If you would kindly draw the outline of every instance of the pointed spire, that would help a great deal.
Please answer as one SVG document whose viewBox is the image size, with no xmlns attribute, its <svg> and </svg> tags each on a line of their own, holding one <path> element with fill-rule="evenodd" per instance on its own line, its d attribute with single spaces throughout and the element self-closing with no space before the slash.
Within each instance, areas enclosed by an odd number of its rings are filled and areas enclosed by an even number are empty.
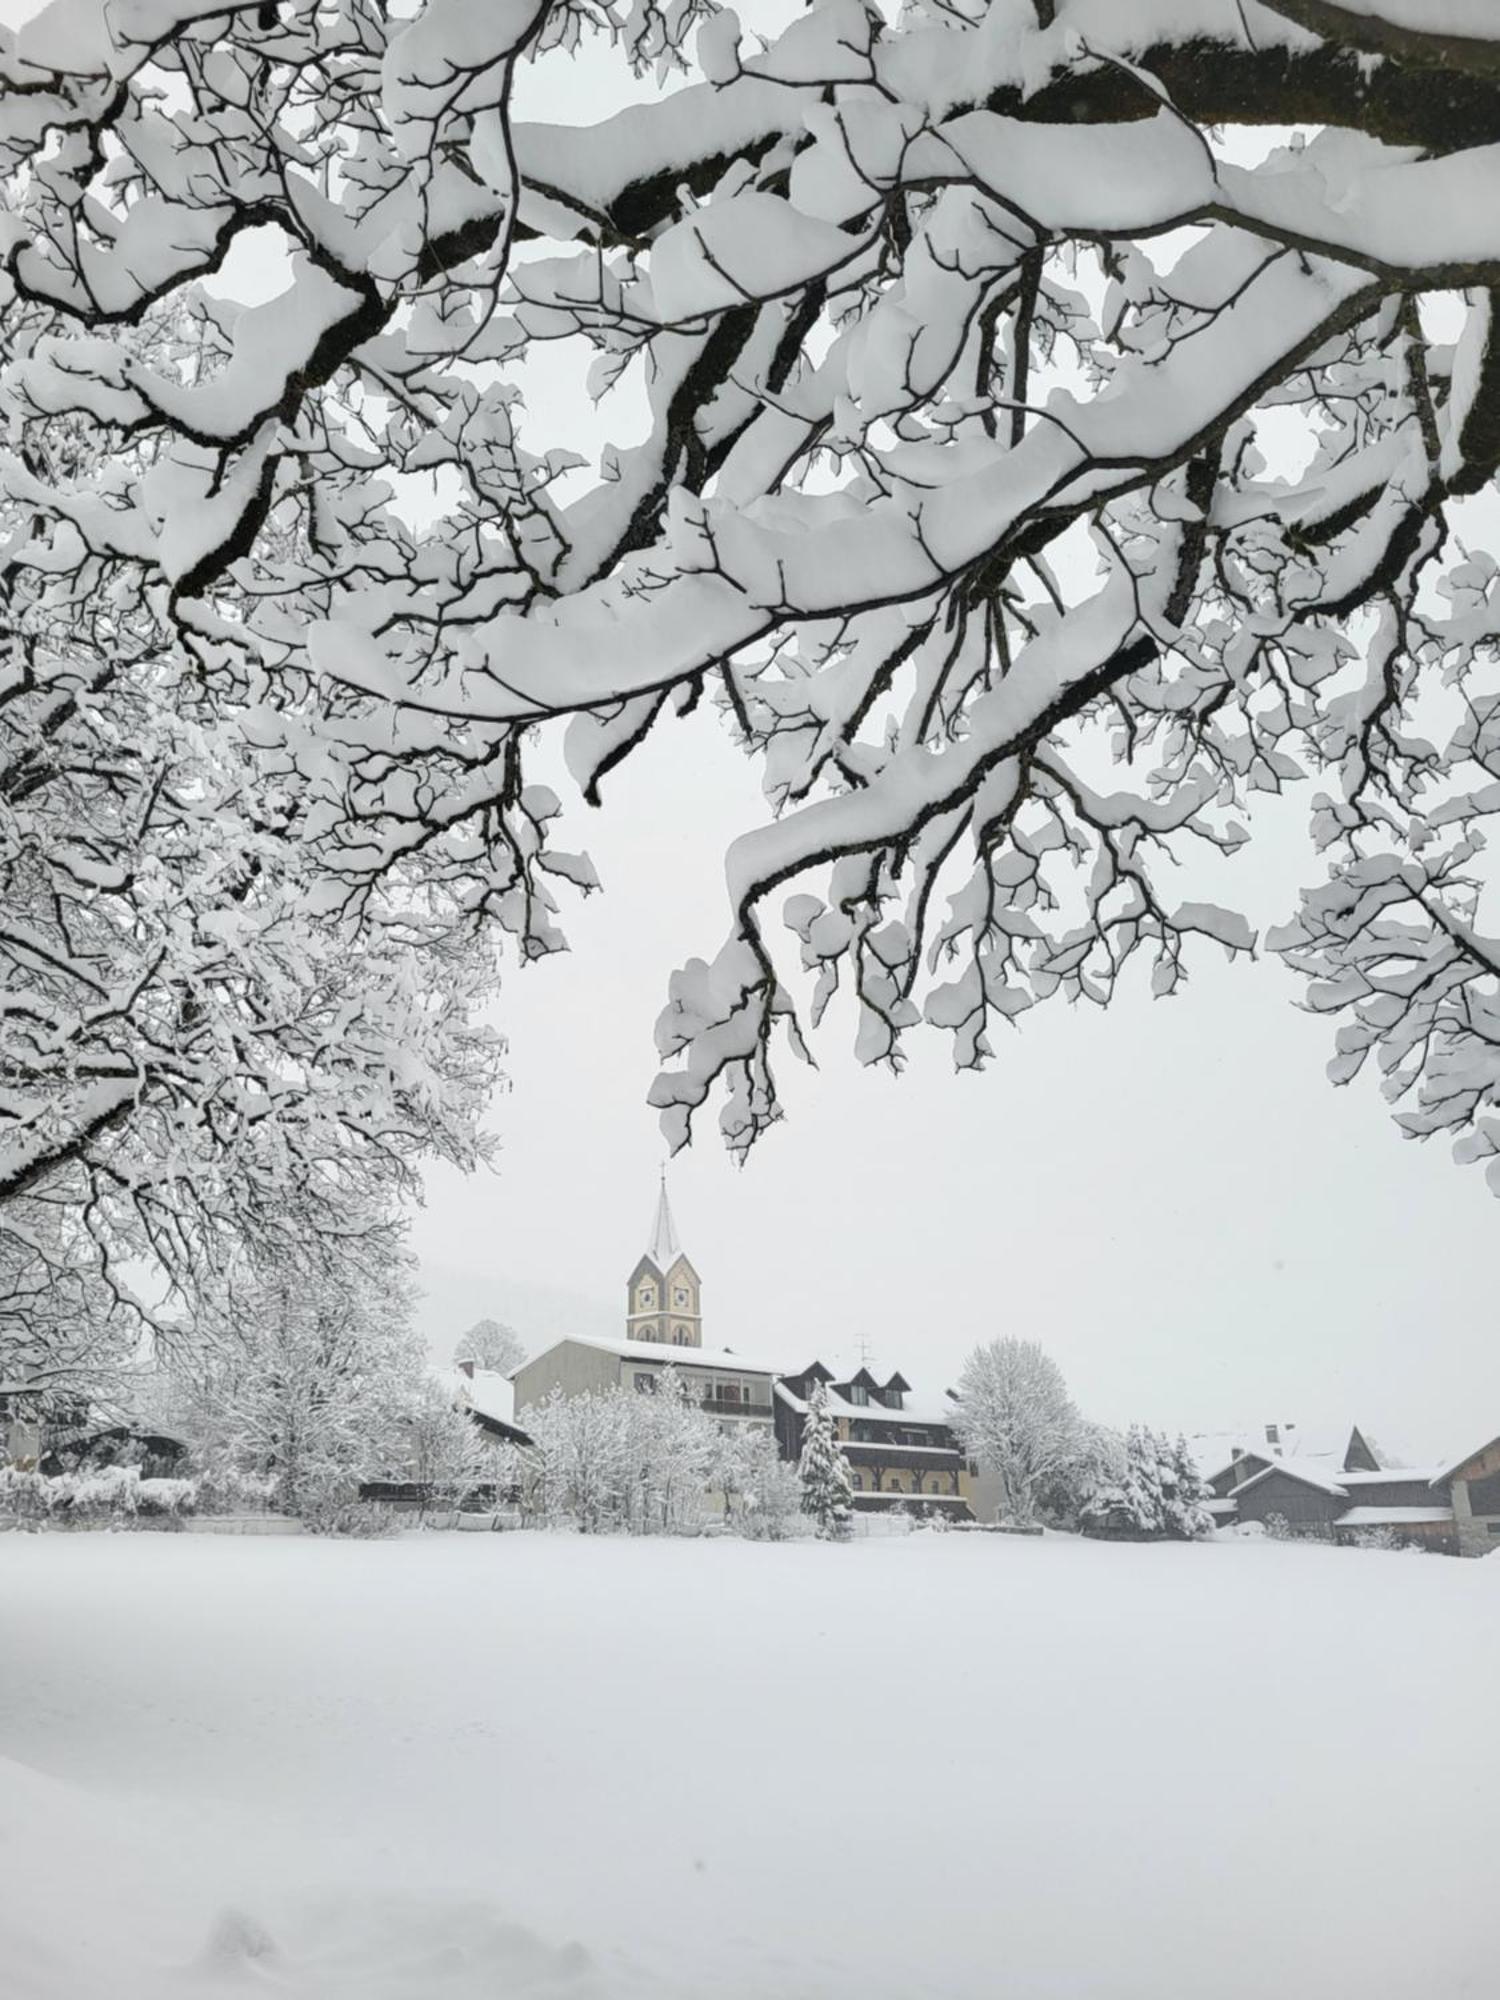
<svg viewBox="0 0 1500 2000">
<path fill-rule="evenodd" d="M 655 1219 L 647 1254 L 663 1274 L 680 1253 L 680 1247 L 670 1206 L 663 1166 Z"/>
</svg>

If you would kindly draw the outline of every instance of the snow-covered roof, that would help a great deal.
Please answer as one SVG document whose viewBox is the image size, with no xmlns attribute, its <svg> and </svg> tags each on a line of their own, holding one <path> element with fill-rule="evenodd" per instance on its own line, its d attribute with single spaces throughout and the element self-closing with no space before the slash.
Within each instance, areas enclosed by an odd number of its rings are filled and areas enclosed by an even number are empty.
<svg viewBox="0 0 1500 2000">
<path fill-rule="evenodd" d="M 1209 1513 L 1216 1516 L 1222 1515 L 1227 1517 L 1234 1515 L 1237 1511 L 1237 1503 L 1231 1498 L 1210 1498 L 1204 1504 Z"/>
<path fill-rule="evenodd" d="M 1429 1484 L 1436 1486 L 1451 1478 L 1467 1463 L 1500 1442 L 1500 1437 L 1494 1437 L 1477 1446 L 1472 1447 L 1456 1458 L 1444 1464 L 1429 1480 Z"/>
<path fill-rule="evenodd" d="M 1442 1468 L 1430 1467 L 1388 1467 L 1376 1472 L 1342 1472 L 1338 1475 L 1341 1484 L 1350 1489 L 1371 1485 L 1394 1485 L 1399 1484 L 1430 1485 L 1444 1476 Z"/>
<path fill-rule="evenodd" d="M 1196 1434 L 1188 1439 L 1189 1450 L 1202 1477 L 1210 1480 L 1231 1469 L 1240 1457 L 1254 1457 L 1266 1462 L 1324 1463 L 1338 1476 L 1356 1430 L 1380 1467 L 1402 1475 L 1407 1470 L 1362 1427 L 1351 1421 L 1332 1425 L 1275 1424 L 1276 1440 L 1266 1438 L 1267 1425 L 1226 1432 Z"/>
<path fill-rule="evenodd" d="M 906 1424 L 937 1424 L 952 1426 L 957 1414 L 956 1402 L 944 1392 L 904 1391 L 902 1406 L 898 1410 L 878 1403 L 856 1404 L 846 1399 L 829 1386 L 825 1393 L 830 1414 L 856 1421 L 868 1421 L 898 1426 Z M 806 1414 L 807 1400 L 798 1396 L 783 1383 L 778 1382 L 776 1392 L 779 1399 L 800 1414 Z"/>
<path fill-rule="evenodd" d="M 1347 1497 L 1346 1487 L 1330 1471 L 1315 1463 L 1309 1464 L 1296 1459 L 1277 1459 L 1232 1489 L 1230 1498 L 1237 1498 L 1273 1475 L 1279 1473 L 1336 1497 Z"/>
<path fill-rule="evenodd" d="M 770 1364 L 750 1358 L 730 1350 L 621 1339 L 576 1335 L 563 1336 L 565 1340 L 629 1359 L 669 1363 L 683 1367 L 696 1367 L 773 1377 L 777 1370 Z"/>
<path fill-rule="evenodd" d="M 1342 1528 L 1350 1528 L 1449 1522 L 1454 1519 L 1452 1507 L 1429 1505 L 1408 1505 L 1388 1506 L 1372 1505 L 1352 1507 L 1338 1517 L 1333 1525 Z"/>
<path fill-rule="evenodd" d="M 462 1370 L 457 1372 L 456 1381 L 460 1399 L 477 1414 L 505 1424 L 513 1424 L 515 1420 L 514 1385 L 509 1377 L 498 1371 L 475 1368 L 472 1379 Z"/>
</svg>

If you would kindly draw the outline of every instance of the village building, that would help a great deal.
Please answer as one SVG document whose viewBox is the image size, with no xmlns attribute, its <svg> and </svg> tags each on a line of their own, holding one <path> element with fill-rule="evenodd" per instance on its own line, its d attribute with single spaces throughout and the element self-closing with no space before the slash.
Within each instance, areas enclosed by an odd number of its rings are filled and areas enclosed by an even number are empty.
<svg viewBox="0 0 1500 2000">
<path fill-rule="evenodd" d="M 458 1362 L 452 1384 L 455 1402 L 468 1413 L 478 1429 L 487 1437 L 499 1443 L 529 1445 L 533 1440 L 514 1422 L 515 1392 L 511 1378 L 500 1371 L 483 1368 L 472 1360 Z"/>
<path fill-rule="evenodd" d="M 856 1511 L 871 1513 L 895 1510 L 967 1520 L 995 1518 L 995 1502 L 964 1453 L 952 1427 L 956 1402 L 951 1392 L 917 1393 L 898 1371 L 881 1384 L 864 1366 L 846 1381 L 836 1381 L 828 1367 L 815 1360 L 799 1373 L 777 1381 L 775 1425 L 781 1455 L 794 1462 L 800 1454 L 809 1401 L 817 1383 L 822 1383 L 840 1445 L 851 1467 Z"/>
<path fill-rule="evenodd" d="M 729 1350 L 703 1346 L 702 1280 L 680 1245 L 664 1180 L 648 1244 L 628 1278 L 624 1337 L 615 1340 L 574 1334 L 557 1341 L 513 1372 L 513 1421 L 524 1425 L 524 1411 L 557 1390 L 568 1396 L 620 1386 L 642 1393 L 654 1393 L 664 1368 L 672 1367 L 704 1410 L 725 1423 L 771 1425 L 774 1370 Z"/>
<path fill-rule="evenodd" d="M 1453 1509 L 1455 1547 L 1461 1556 L 1484 1556 L 1500 1548 L 1500 1436 L 1462 1459 L 1444 1468 L 1434 1482 L 1435 1489 L 1445 1486 Z"/>
<path fill-rule="evenodd" d="M 0 1380 L 0 1467 L 9 1465 L 21 1470 L 37 1470 L 61 1449 L 87 1437 L 99 1425 L 92 1419 L 89 1398 L 80 1391 L 40 1388 L 31 1383 Z M 56 1464 L 45 1469 L 57 1470 Z"/>
<path fill-rule="evenodd" d="M 1448 1466 L 1404 1466 L 1356 1425 L 1347 1424 L 1328 1431 L 1307 1431 L 1294 1424 L 1266 1424 L 1258 1434 L 1194 1441 L 1199 1465 L 1212 1493 L 1208 1505 L 1219 1527 L 1245 1522 L 1282 1525 L 1294 1534 L 1335 1541 L 1355 1541 L 1375 1530 L 1438 1553 L 1482 1555 L 1500 1544 L 1500 1439 Z"/>
</svg>

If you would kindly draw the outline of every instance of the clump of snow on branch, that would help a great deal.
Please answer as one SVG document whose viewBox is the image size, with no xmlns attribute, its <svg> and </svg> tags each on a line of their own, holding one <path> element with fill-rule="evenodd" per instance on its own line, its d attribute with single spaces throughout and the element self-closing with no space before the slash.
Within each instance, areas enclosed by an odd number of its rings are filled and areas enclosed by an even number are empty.
<svg viewBox="0 0 1500 2000">
<path fill-rule="evenodd" d="M 566 723 L 568 769 L 590 802 L 644 736 L 707 701 L 761 771 L 768 808 L 729 852 L 727 933 L 671 979 L 654 1100 L 674 1145 L 713 1097 L 729 1144 L 746 1148 L 781 1114 L 773 1056 L 843 994 L 862 1060 L 897 1063 L 913 1027 L 938 1028 L 965 1067 L 990 1059 L 1000 1030 L 1050 998 L 1106 1004 L 1136 958 L 1165 996 L 1206 947 L 1245 957 L 1258 941 L 1220 885 L 1258 799 L 1306 781 L 1326 873 L 1274 940 L 1338 1024 L 1341 1080 L 1375 1055 L 1409 1133 L 1448 1132 L 1497 1179 L 1496 947 L 1482 915 L 1484 822 L 1498 806 L 1495 565 L 1482 551 L 1500 445 L 1494 44 L 1417 9 L 1069 0 L 912 6 L 886 21 L 848 0 L 819 0 L 778 32 L 690 0 L 541 8 L 438 0 L 402 18 L 374 3 L 208 14 L 188 0 L 106 0 L 96 16 L 53 8 L 0 44 L 5 576 L 30 628 L 13 663 L 19 769 L 46 753 L 58 703 L 101 773 L 165 700 L 171 741 L 86 818 L 158 828 L 162 770 L 190 885 L 227 869 L 194 814 L 240 813 L 252 856 L 290 838 L 304 857 L 287 906 L 378 925 L 382 899 L 436 898 L 423 939 L 486 922 L 529 958 L 561 948 L 559 897 L 595 884 L 588 860 L 556 838 L 563 801 L 529 777 L 535 730 Z M 228 1063 L 225 999 L 269 915 L 258 875 L 224 938 L 167 914 L 126 833 L 44 839 L 15 961 L 37 994 L 29 1084 L 7 1142 L 17 1173 L 77 1163 L 80 1135 L 138 1132 L 141 1078 L 175 1115 L 147 1052 L 100 1035 L 156 994 L 207 1007 L 202 1060 Z M 563 63 L 589 28 L 614 38 L 620 71 L 686 72 L 607 118 L 550 124 L 516 115 L 518 65 Z M 565 451 L 520 385 L 540 353 L 578 366 L 607 442 Z M 252 230 L 283 246 L 284 291 L 236 303 L 206 283 Z M 228 711 L 253 749 L 252 794 L 286 786 L 284 808 L 244 814 L 218 732 Z M 142 906 L 121 976 L 101 981 L 94 924 Z M 91 912 L 76 945 L 41 922 L 62 879 Z M 203 783 L 182 791 L 177 731 L 201 707 Z M 235 1064 L 219 1115 L 243 1125 L 249 1087 Z M 1272 128 L 1270 148 L 1225 136 L 1233 124 Z M 48 781 L 60 825 L 79 787 Z"/>
</svg>

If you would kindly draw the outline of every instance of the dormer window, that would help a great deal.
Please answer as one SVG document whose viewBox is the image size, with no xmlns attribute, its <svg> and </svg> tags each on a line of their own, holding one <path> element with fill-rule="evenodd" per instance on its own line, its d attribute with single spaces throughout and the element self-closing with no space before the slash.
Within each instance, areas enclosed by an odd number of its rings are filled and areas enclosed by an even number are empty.
<svg viewBox="0 0 1500 2000">
<path fill-rule="evenodd" d="M 861 1385 L 850 1385 L 847 1391 L 847 1400 L 852 1404 L 859 1406 L 868 1406 L 868 1391 Z"/>
<path fill-rule="evenodd" d="M 887 1406 L 892 1409 L 899 1410 L 903 1408 L 903 1396 L 900 1390 L 888 1388 L 884 1391 L 884 1399 Z"/>
</svg>

